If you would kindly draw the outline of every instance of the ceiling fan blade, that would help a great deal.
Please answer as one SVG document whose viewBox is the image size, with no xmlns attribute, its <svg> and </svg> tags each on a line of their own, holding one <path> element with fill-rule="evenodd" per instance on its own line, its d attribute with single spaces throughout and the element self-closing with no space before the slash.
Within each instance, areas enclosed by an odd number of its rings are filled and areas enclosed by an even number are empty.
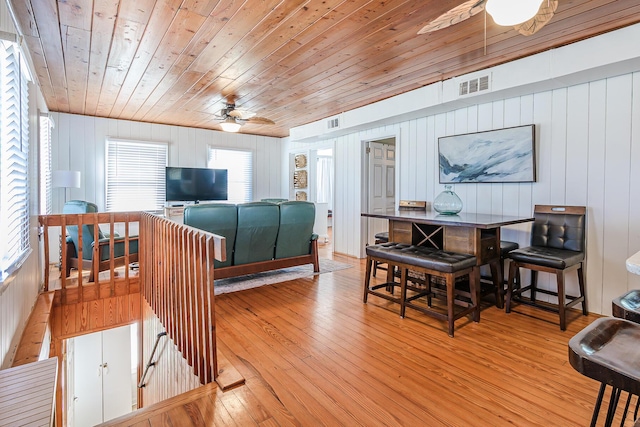
<svg viewBox="0 0 640 427">
<path fill-rule="evenodd" d="M 266 125 L 272 125 L 276 123 L 272 120 L 267 118 L 254 116 L 247 120 L 248 123 Z"/>
<path fill-rule="evenodd" d="M 538 12 L 534 17 L 527 21 L 514 27 L 520 34 L 527 36 L 533 35 L 548 23 L 553 17 L 558 5 L 558 0 L 548 0 L 543 2 Z"/>
<path fill-rule="evenodd" d="M 481 12 L 484 8 L 486 0 L 469 0 L 439 16 L 421 29 L 417 34 L 423 34 L 443 29 L 463 21 Z"/>
<path fill-rule="evenodd" d="M 241 109 L 237 108 L 235 108 L 227 112 L 229 116 L 242 119 L 249 119 L 254 116 L 255 116 L 255 113 L 248 110 Z"/>
</svg>

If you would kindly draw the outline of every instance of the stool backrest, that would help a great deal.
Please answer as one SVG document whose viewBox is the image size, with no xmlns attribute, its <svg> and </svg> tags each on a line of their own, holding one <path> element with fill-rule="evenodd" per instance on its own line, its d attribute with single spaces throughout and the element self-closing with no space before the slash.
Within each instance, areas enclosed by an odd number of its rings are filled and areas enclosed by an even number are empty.
<svg viewBox="0 0 640 427">
<path fill-rule="evenodd" d="M 427 205 L 427 201 L 405 200 L 400 200 L 399 203 L 398 210 L 413 211 L 421 211 L 426 212 Z"/>
<path fill-rule="evenodd" d="M 532 230 L 531 243 L 532 246 L 542 246 L 570 250 L 578 252 L 584 252 L 585 248 L 585 225 L 586 207 L 582 206 L 565 206 L 543 205 L 536 205 L 534 211 L 534 222 Z"/>
</svg>

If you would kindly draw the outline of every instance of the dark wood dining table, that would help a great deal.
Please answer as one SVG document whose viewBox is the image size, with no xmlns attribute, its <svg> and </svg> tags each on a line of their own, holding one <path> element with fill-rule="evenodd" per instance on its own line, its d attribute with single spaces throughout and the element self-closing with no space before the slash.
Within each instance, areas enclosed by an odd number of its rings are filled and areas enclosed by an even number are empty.
<svg viewBox="0 0 640 427">
<path fill-rule="evenodd" d="M 534 217 L 521 217 L 501 215 L 462 212 L 455 215 L 445 215 L 431 212 L 396 211 L 392 213 L 361 213 L 363 217 L 387 219 L 389 223 L 389 238 L 390 242 L 432 247 L 452 252 L 470 254 L 476 256 L 478 266 L 489 265 L 494 284 L 500 291 L 503 286 L 503 273 L 500 268 L 500 229 L 504 226 L 534 221 Z M 503 308 L 503 297 L 502 292 L 498 292 L 496 304 L 499 308 Z"/>
</svg>

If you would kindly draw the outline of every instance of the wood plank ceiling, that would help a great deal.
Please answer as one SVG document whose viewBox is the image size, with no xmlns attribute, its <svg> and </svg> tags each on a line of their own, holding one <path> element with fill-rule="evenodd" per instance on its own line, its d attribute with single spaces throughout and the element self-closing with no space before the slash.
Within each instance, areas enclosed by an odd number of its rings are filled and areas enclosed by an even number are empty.
<svg viewBox="0 0 640 427">
<path fill-rule="evenodd" d="M 287 136 L 290 128 L 346 111 L 439 81 L 556 47 L 631 24 L 640 22 L 640 3 L 636 0 L 560 0 L 555 16 L 547 26 L 533 36 L 524 37 L 510 27 L 499 27 L 486 16 L 486 55 L 485 51 L 484 13 L 437 32 L 417 36 L 417 31 L 429 21 L 463 2 L 458 0 L 10 0 L 33 58 L 35 70 L 50 111 L 213 129 L 220 129 L 215 115 L 229 98 L 234 97 L 237 105 L 275 121 L 275 125 L 244 124 L 240 132 L 280 137 Z"/>
</svg>

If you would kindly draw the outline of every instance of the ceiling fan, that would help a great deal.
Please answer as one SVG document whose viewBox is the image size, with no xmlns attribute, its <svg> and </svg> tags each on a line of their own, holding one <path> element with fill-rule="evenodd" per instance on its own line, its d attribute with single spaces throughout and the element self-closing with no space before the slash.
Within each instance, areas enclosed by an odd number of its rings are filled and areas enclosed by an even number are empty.
<svg viewBox="0 0 640 427">
<path fill-rule="evenodd" d="M 504 26 L 512 26 L 522 35 L 529 36 L 540 30 L 553 17 L 558 5 L 557 0 L 468 0 L 436 18 L 421 29 L 417 34 L 423 34 L 443 29 L 468 19 L 484 10 L 493 17 L 496 24 Z"/>
<path fill-rule="evenodd" d="M 223 131 L 230 132 L 238 132 L 241 126 L 247 123 L 266 125 L 272 125 L 276 122 L 267 118 L 255 116 L 255 113 L 248 110 L 237 108 L 234 102 L 227 102 L 225 108 L 221 109 L 216 115 L 217 118 L 221 120 L 220 125 Z"/>
</svg>

